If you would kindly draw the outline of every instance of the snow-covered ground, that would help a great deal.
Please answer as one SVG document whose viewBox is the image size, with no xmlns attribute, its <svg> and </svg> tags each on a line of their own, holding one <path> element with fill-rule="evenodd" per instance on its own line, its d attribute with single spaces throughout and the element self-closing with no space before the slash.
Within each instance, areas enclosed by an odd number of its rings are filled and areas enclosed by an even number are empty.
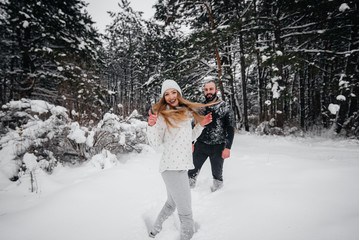
<svg viewBox="0 0 359 240">
<path fill-rule="evenodd" d="M 335 140 L 319 138 L 301 138 L 277 137 L 236 134 L 231 158 L 226 160 L 224 169 L 225 187 L 216 193 L 210 193 L 211 176 L 209 162 L 206 163 L 199 177 L 198 186 L 192 192 L 194 219 L 200 227 L 192 240 L 329 240 L 359 240 L 359 142 L 355 140 Z M 166 198 L 166 191 L 158 170 L 159 153 L 148 147 L 140 154 L 123 155 L 118 164 L 110 168 L 100 170 L 90 163 L 80 167 L 58 167 L 52 175 L 37 172 L 38 193 L 29 193 L 30 181 L 29 176 L 23 176 L 20 183 L 9 182 L 4 176 L 0 177 L 0 240 L 76 240 L 80 239 L 93 240 L 148 240 L 145 219 L 154 220 Z M 173 215 L 165 222 L 163 231 L 155 237 L 159 240 L 179 240 L 179 221 L 177 215 Z"/>
</svg>

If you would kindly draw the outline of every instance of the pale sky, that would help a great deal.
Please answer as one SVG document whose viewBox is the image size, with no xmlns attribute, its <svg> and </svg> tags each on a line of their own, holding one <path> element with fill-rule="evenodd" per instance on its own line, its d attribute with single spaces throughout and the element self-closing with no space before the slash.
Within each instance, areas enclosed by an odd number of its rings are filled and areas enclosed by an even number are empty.
<svg viewBox="0 0 359 240">
<path fill-rule="evenodd" d="M 96 22 L 95 25 L 101 33 L 104 33 L 105 27 L 112 21 L 107 11 L 118 12 L 119 8 L 117 3 L 121 0 L 85 0 L 85 2 L 89 3 L 87 10 L 91 16 L 93 21 Z M 146 19 L 150 18 L 154 15 L 155 9 L 151 7 L 158 1 L 156 0 L 129 0 L 131 7 L 136 11 L 140 11 L 144 12 L 142 16 Z"/>
</svg>

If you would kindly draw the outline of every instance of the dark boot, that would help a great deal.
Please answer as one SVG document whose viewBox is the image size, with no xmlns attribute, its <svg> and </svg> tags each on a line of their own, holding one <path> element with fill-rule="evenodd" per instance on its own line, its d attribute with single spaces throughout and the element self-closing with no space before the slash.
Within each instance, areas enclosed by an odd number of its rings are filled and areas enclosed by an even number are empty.
<svg viewBox="0 0 359 240">
<path fill-rule="evenodd" d="M 191 178 L 193 177 L 189 177 L 189 184 L 191 189 L 195 188 L 196 184 L 196 178 L 195 177 Z"/>
</svg>

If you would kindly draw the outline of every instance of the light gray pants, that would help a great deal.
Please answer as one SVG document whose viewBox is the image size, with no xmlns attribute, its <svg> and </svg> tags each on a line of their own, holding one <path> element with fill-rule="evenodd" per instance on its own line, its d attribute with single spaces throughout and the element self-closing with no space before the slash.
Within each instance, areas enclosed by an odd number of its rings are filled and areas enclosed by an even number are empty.
<svg viewBox="0 0 359 240">
<path fill-rule="evenodd" d="M 192 215 L 191 196 L 187 171 L 184 170 L 178 171 L 169 170 L 162 173 L 162 177 L 165 183 L 167 191 L 167 200 L 159 214 L 155 222 L 152 232 L 156 234 L 162 230 L 162 225 L 165 220 L 177 209 L 181 224 L 180 240 L 187 240 L 191 239 L 194 233 L 194 223 Z"/>
</svg>

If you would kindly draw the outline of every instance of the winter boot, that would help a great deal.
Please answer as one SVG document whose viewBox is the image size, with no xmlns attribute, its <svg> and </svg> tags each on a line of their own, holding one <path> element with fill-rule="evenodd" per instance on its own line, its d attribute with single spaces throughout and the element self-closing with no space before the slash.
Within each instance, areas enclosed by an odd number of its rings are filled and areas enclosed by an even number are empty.
<svg viewBox="0 0 359 240">
<path fill-rule="evenodd" d="M 151 238 L 155 238 L 156 234 L 155 234 L 151 232 L 153 231 L 149 232 L 149 237 Z"/>
<path fill-rule="evenodd" d="M 192 214 L 188 215 L 179 215 L 180 220 L 181 224 L 180 236 L 180 240 L 190 240 L 194 234 L 194 223 L 193 219 Z"/>
<path fill-rule="evenodd" d="M 218 179 L 213 179 L 213 185 L 211 187 L 211 191 L 214 192 L 222 188 L 223 186 L 223 181 L 217 180 Z"/>
<path fill-rule="evenodd" d="M 189 184 L 191 189 L 195 188 L 196 184 L 196 178 L 195 177 L 191 178 L 193 177 L 189 177 Z"/>
<path fill-rule="evenodd" d="M 166 202 L 159 214 L 149 234 L 150 237 L 154 238 L 156 234 L 158 234 L 162 229 L 162 225 L 165 220 L 175 211 L 175 207 L 172 206 Z"/>
</svg>

